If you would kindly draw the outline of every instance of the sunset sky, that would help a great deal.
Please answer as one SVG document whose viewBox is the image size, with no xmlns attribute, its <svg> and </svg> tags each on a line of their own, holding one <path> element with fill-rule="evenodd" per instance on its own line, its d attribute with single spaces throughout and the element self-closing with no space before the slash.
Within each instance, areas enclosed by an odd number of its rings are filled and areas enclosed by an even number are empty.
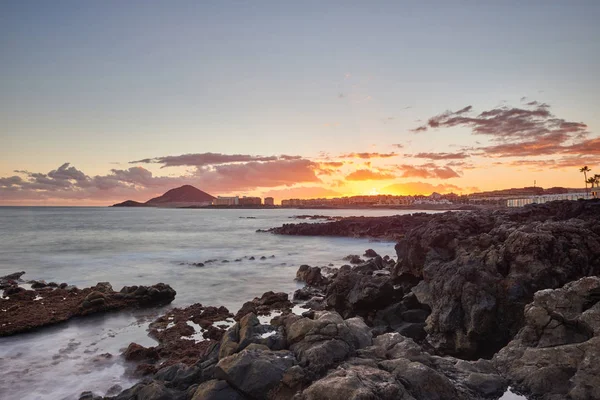
<svg viewBox="0 0 600 400">
<path fill-rule="evenodd" d="M 179 185 L 190 184 L 217 196 L 229 194 L 311 198 L 361 194 L 465 193 L 530 185 L 584 187 L 580 166 L 587 165 L 597 174 L 600 168 L 600 1 L 392 1 L 388 2 L 308 1 L 205 2 L 201 1 L 78 1 L 0 1 L 0 205 L 105 205 L 128 199 L 143 201 Z"/>
</svg>

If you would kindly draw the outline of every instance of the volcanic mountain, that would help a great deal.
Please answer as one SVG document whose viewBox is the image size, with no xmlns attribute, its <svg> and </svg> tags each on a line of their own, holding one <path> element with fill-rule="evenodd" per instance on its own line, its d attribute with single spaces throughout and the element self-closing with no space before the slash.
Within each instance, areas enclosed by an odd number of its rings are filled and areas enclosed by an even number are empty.
<svg viewBox="0 0 600 400">
<path fill-rule="evenodd" d="M 153 198 L 144 203 L 137 202 L 132 200 L 128 200 L 124 202 L 112 205 L 115 207 L 180 207 L 204 205 L 209 205 L 215 197 L 190 185 L 186 185 L 169 190 L 161 196 Z"/>
</svg>

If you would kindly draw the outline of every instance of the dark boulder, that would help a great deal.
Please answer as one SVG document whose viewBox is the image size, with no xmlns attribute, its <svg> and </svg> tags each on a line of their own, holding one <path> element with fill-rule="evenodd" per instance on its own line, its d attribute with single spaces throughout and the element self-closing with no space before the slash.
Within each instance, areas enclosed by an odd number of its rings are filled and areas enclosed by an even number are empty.
<svg viewBox="0 0 600 400">
<path fill-rule="evenodd" d="M 234 318 L 237 322 L 248 313 L 253 313 L 257 315 L 267 315 L 276 310 L 291 310 L 293 304 L 288 299 L 287 293 L 279 292 L 278 293 L 270 291 L 265 293 L 259 298 L 255 298 L 251 301 L 244 303 L 241 309 L 236 314 Z"/>
<path fill-rule="evenodd" d="M 356 316 L 361 316 L 369 321 L 373 319 L 377 310 L 384 308 L 395 301 L 402 297 L 402 291 L 396 290 L 390 275 L 369 275 L 357 273 L 353 270 L 340 270 L 326 290 L 326 302 L 327 306 L 335 310 L 345 318 Z"/>
<path fill-rule="evenodd" d="M 126 360 L 131 361 L 139 361 L 150 360 L 155 361 L 159 359 L 159 355 L 155 348 L 151 347 L 147 348 L 136 343 L 131 343 L 123 353 Z"/>
<path fill-rule="evenodd" d="M 212 380 L 201 383 L 195 391 L 191 400 L 244 400 L 244 397 L 230 386 L 226 381 L 220 380 Z"/>
<path fill-rule="evenodd" d="M 538 291 L 535 295 L 532 303 L 526 306 L 524 314 L 526 323 L 515 338 L 494 357 L 495 364 L 518 390 L 540 400 L 568 399 L 579 400 L 600 398 L 600 365 L 597 361 L 600 357 L 600 277 L 587 277 L 570 283 L 559 289 Z"/>
<path fill-rule="evenodd" d="M 296 274 L 296 280 L 304 282 L 308 285 L 318 287 L 325 286 L 330 281 L 321 274 L 321 268 L 317 267 L 311 267 L 307 265 L 301 265 L 298 270 Z"/>
<path fill-rule="evenodd" d="M 216 367 L 215 374 L 216 378 L 226 381 L 233 388 L 253 399 L 267 399 L 270 391 L 278 386 L 287 370 L 295 364 L 295 359 L 292 353 L 284 350 L 280 351 L 258 350 L 247 349 L 240 352 L 224 358 L 220 360 Z"/>
<path fill-rule="evenodd" d="M 350 264 L 360 264 L 364 263 L 364 260 L 361 259 L 359 255 L 349 255 L 343 258 L 345 260 L 350 262 Z"/>
<path fill-rule="evenodd" d="M 373 258 L 378 256 L 378 252 L 377 254 L 373 249 L 367 249 L 364 254 L 364 256 L 369 258 Z"/>
<path fill-rule="evenodd" d="M 357 399 L 378 399 L 383 400 L 412 399 L 404 387 L 389 373 L 381 369 L 360 365 L 344 365 L 339 368 L 334 370 L 325 377 L 315 382 L 302 392 L 302 399 L 307 400 Z"/>
</svg>

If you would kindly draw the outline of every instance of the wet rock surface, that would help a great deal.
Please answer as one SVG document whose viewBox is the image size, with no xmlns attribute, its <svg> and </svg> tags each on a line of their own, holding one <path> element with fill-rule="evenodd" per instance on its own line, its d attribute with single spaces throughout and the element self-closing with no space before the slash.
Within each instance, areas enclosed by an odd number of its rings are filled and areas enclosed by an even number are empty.
<svg viewBox="0 0 600 400">
<path fill-rule="evenodd" d="M 123 353 L 124 358 L 129 361 L 136 361 L 137 363 L 134 374 L 143 376 L 153 374 L 158 371 L 177 364 L 191 366 L 215 349 L 228 328 L 234 324 L 233 315 L 224 307 L 205 307 L 200 304 L 195 304 L 185 308 L 174 308 L 158 318 L 149 325 L 149 335 L 158 341 L 158 346 L 144 347 L 136 343 L 131 343 Z"/>
<path fill-rule="evenodd" d="M 37 329 L 46 326 L 66 321 L 74 317 L 80 317 L 92 314 L 114 311 L 128 308 L 161 306 L 171 303 L 177 293 L 168 285 L 161 283 L 151 286 L 137 286 L 125 287 L 118 292 L 114 291 L 111 285 L 106 282 L 102 282 L 93 287 L 81 289 L 63 284 L 47 284 L 42 281 L 30 281 L 31 291 L 19 285 L 23 284 L 19 277 L 24 273 L 9 275 L 18 279 L 1 278 L 0 282 L 5 286 L 4 295 L 0 300 L 0 310 L 2 318 L 0 325 L 0 336 L 5 336 Z"/>
</svg>

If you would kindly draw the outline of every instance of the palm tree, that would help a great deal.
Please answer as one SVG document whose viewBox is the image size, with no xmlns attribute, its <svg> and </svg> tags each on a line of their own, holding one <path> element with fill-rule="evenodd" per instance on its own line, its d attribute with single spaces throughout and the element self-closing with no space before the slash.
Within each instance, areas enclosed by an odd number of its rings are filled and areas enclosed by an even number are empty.
<svg viewBox="0 0 600 400">
<path fill-rule="evenodd" d="M 580 169 L 580 170 L 584 175 L 585 182 L 586 194 L 588 193 L 587 184 L 588 184 L 587 173 L 588 172 L 592 171 L 591 170 L 591 169 L 587 167 L 589 166 L 585 166 Z"/>
<path fill-rule="evenodd" d="M 594 185 L 597 181 L 595 177 L 591 177 L 586 180 L 586 183 L 590 183 L 590 186 L 593 190 L 594 186 Z"/>
</svg>

